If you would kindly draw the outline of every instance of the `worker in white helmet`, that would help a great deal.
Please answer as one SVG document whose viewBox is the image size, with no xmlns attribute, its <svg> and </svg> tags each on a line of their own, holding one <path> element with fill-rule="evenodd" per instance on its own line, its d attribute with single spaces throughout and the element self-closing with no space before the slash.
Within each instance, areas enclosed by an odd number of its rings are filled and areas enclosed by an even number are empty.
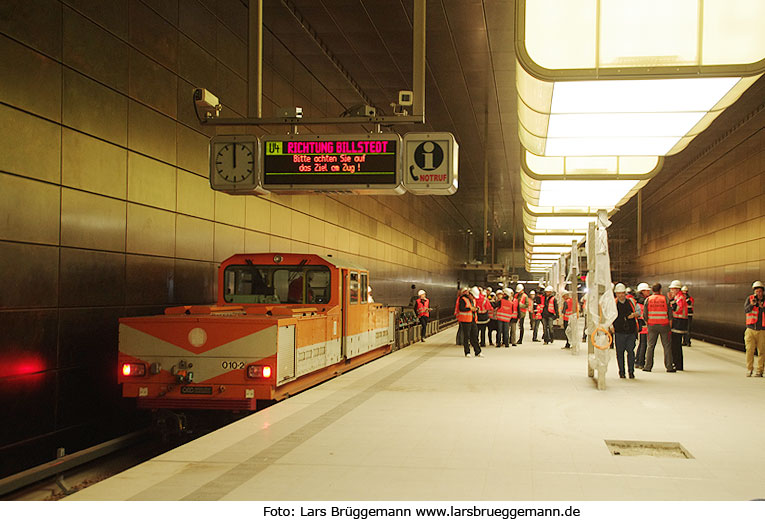
<svg viewBox="0 0 765 530">
<path fill-rule="evenodd" d="M 471 357 L 470 346 L 472 346 L 476 357 L 481 357 L 481 349 L 478 340 L 478 331 L 476 321 L 477 308 L 476 302 L 480 295 L 480 291 L 478 287 L 474 286 L 467 293 L 460 296 L 458 301 L 457 310 L 457 319 L 459 323 L 464 351 L 465 357 Z"/>
<path fill-rule="evenodd" d="M 651 287 L 645 282 L 641 282 L 637 288 L 638 294 L 636 298 L 637 307 L 640 314 L 638 321 L 639 330 L 638 335 L 639 342 L 636 354 L 635 367 L 639 369 L 643 369 L 645 362 L 646 350 L 647 344 L 648 328 L 646 320 L 646 314 L 645 303 L 647 299 L 651 294 Z"/>
<path fill-rule="evenodd" d="M 652 294 L 647 299 L 645 303 L 645 308 L 646 320 L 648 327 L 648 332 L 645 364 L 643 370 L 645 372 L 651 372 L 653 367 L 654 351 L 658 339 L 661 339 L 664 356 L 664 362 L 665 368 L 668 373 L 674 373 L 676 371 L 673 365 L 671 344 L 669 336 L 670 334 L 670 326 L 671 310 L 668 299 L 661 292 L 662 287 L 661 283 L 657 283 L 652 286 Z"/>
<path fill-rule="evenodd" d="M 682 284 L 679 280 L 673 280 L 669 287 L 668 297 L 672 311 L 671 332 L 672 356 L 674 367 L 677 371 L 683 371 L 684 366 L 683 359 L 683 343 L 684 337 L 688 332 L 688 309 L 685 295 L 681 292 Z"/>
<path fill-rule="evenodd" d="M 638 312 L 635 301 L 626 297 L 626 288 L 624 284 L 618 282 L 613 291 L 616 296 L 616 302 L 617 316 L 611 326 L 611 331 L 614 335 L 615 348 L 619 371 L 619 377 L 623 379 L 628 375 L 630 379 L 634 379 L 635 355 L 634 350 L 637 333 L 637 324 Z M 626 352 L 627 362 L 625 367 L 625 353 Z"/>
<path fill-rule="evenodd" d="M 543 331 L 543 340 L 545 345 L 553 343 L 553 323 L 559 316 L 558 303 L 554 295 L 553 286 L 549 285 L 544 288 L 545 296 L 545 303 L 542 311 Z"/>
<path fill-rule="evenodd" d="M 541 299 L 533 289 L 529 293 L 529 307 L 530 327 L 530 331 L 532 331 L 532 342 L 540 342 L 537 338 L 538 330 L 541 319 L 542 304 Z"/>
<path fill-rule="evenodd" d="M 747 377 L 752 376 L 754 365 L 754 351 L 757 350 L 759 354 L 756 377 L 763 377 L 763 373 L 765 368 L 765 285 L 760 281 L 756 281 L 752 284 L 753 294 L 748 296 L 745 303 L 746 325 L 744 337 L 746 352 Z"/>
<path fill-rule="evenodd" d="M 418 290 L 418 297 L 415 301 L 414 306 L 415 313 L 418 317 L 421 325 L 421 341 L 425 341 L 430 311 L 429 300 L 426 295 L 426 291 L 422 290 Z"/>
<path fill-rule="evenodd" d="M 518 325 L 519 335 L 516 344 L 522 344 L 524 333 L 524 326 L 525 319 L 531 305 L 530 298 L 525 292 L 523 284 L 517 284 L 516 289 L 515 298 L 518 304 Z"/>
</svg>

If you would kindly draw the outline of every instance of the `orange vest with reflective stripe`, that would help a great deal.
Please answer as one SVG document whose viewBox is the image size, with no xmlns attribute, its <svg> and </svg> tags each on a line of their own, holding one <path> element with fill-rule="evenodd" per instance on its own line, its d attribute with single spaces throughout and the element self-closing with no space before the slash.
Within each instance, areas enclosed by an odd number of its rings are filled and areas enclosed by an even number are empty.
<svg viewBox="0 0 765 530">
<path fill-rule="evenodd" d="M 547 309 L 548 313 L 553 314 L 555 314 L 555 307 L 554 303 L 555 299 L 554 296 L 550 295 L 548 300 L 547 303 Z"/>
<path fill-rule="evenodd" d="M 529 296 L 524 292 L 520 292 L 520 296 L 516 295 L 516 300 L 518 304 L 518 312 L 520 318 L 524 318 L 526 314 L 529 309 L 528 305 L 529 303 Z M 528 307 L 524 307 L 526 308 L 521 307 L 524 303 Z"/>
<path fill-rule="evenodd" d="M 679 293 L 674 297 L 675 306 L 672 311 L 673 318 L 686 319 L 688 318 L 688 308 L 686 299 L 684 294 Z"/>
<path fill-rule="evenodd" d="M 429 299 L 425 298 L 425 299 L 418 298 L 415 302 L 415 306 L 418 317 L 428 316 L 429 303 Z"/>
<path fill-rule="evenodd" d="M 504 322 L 509 322 L 513 318 L 513 305 L 511 301 L 506 298 L 503 298 L 500 303 L 500 305 L 497 310 L 497 320 Z"/>
<path fill-rule="evenodd" d="M 753 306 L 751 310 L 746 314 L 746 327 L 752 326 L 752 327 L 756 326 L 758 320 L 761 316 L 761 325 L 765 328 L 765 311 L 761 311 L 759 307 L 755 305 L 757 299 L 756 299 L 755 295 L 749 295 L 749 305 Z"/>
<path fill-rule="evenodd" d="M 570 298 L 564 301 L 564 309 L 563 320 L 568 322 L 570 315 L 574 313 L 574 302 L 573 298 Z"/>
<path fill-rule="evenodd" d="M 541 320 L 542 318 L 542 312 L 544 307 L 545 301 L 545 299 L 543 295 L 542 295 L 539 302 L 537 302 L 535 312 L 534 310 L 534 315 L 533 315 L 535 320 Z"/>
<path fill-rule="evenodd" d="M 648 325 L 668 325 L 669 323 L 667 299 L 662 295 L 654 294 L 649 296 L 645 303 L 646 311 L 646 321 Z"/>
<path fill-rule="evenodd" d="M 459 311 L 459 299 L 457 303 L 457 311 L 456 315 L 459 322 L 471 322 L 475 320 L 475 306 L 467 295 L 459 297 L 466 300 L 469 311 Z"/>
</svg>

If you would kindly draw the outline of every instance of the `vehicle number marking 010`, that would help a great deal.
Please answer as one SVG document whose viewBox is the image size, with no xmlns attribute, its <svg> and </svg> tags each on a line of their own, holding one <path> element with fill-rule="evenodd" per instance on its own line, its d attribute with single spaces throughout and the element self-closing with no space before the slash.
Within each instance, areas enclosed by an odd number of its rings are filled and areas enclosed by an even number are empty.
<svg viewBox="0 0 765 530">
<path fill-rule="evenodd" d="M 246 363 L 243 361 L 223 361 L 221 364 L 221 368 L 226 369 L 244 369 Z"/>
</svg>

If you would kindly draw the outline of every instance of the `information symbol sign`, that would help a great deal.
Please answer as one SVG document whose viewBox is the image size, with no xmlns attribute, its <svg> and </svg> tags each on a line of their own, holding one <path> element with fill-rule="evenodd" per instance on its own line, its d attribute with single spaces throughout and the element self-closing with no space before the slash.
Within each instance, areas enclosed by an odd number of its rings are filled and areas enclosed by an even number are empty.
<svg viewBox="0 0 765 530">
<path fill-rule="evenodd" d="M 414 159 L 415 163 L 421 170 L 428 171 L 432 171 L 440 167 L 443 162 L 444 156 L 443 150 L 438 143 L 430 141 L 420 143 L 414 152 Z M 418 180 L 416 176 L 414 180 Z"/>
<path fill-rule="evenodd" d="M 452 195 L 458 190 L 458 145 L 451 133 L 443 132 L 431 132 L 429 133 L 407 133 L 404 137 L 403 178 L 403 184 L 408 192 L 419 195 Z"/>
</svg>

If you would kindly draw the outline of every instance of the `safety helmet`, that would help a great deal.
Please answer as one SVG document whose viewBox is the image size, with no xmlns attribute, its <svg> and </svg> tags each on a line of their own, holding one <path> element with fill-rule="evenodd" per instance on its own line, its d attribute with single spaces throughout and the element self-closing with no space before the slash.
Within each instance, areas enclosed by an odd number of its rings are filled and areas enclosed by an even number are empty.
<svg viewBox="0 0 765 530">
<path fill-rule="evenodd" d="M 480 295 L 480 291 L 478 287 L 477 286 L 473 286 L 470 290 L 470 294 L 475 298 L 478 298 Z"/>
<path fill-rule="evenodd" d="M 682 292 L 687 292 L 689 290 L 687 286 L 685 285 L 683 285 L 681 289 Z"/>
<path fill-rule="evenodd" d="M 626 288 L 624 284 L 620 283 L 618 283 L 614 288 L 613 292 L 616 293 L 626 293 Z"/>
<path fill-rule="evenodd" d="M 763 282 L 759 281 L 755 281 L 752 285 L 752 289 L 761 288 L 765 288 L 765 285 L 763 285 Z"/>
<path fill-rule="evenodd" d="M 504 291 L 505 295 L 511 298 L 513 297 L 513 293 L 512 289 L 508 288 L 505 288 Z"/>
<path fill-rule="evenodd" d="M 643 282 L 637 286 L 637 290 L 640 291 L 648 290 L 649 292 L 651 289 L 651 288 L 647 283 Z"/>
<path fill-rule="evenodd" d="M 421 296 L 426 294 L 426 291 L 422 290 L 419 290 L 418 292 L 418 296 Z"/>
<path fill-rule="evenodd" d="M 544 288 L 545 293 L 546 292 L 551 292 L 553 291 L 553 287 L 550 285 L 549 285 Z"/>
<path fill-rule="evenodd" d="M 626 287 L 626 293 L 630 294 L 631 293 L 633 292 L 633 289 L 630 287 Z"/>
<path fill-rule="evenodd" d="M 534 290 L 532 290 L 528 293 L 531 295 L 535 295 L 536 294 Z"/>
<path fill-rule="evenodd" d="M 490 287 L 487 287 L 487 291 L 491 293 L 493 291 L 492 287 L 488 286 Z"/>
<path fill-rule="evenodd" d="M 670 289 L 675 288 L 680 289 L 682 286 L 681 282 L 678 281 L 680 280 L 674 280 L 670 283 L 669 287 Z"/>
<path fill-rule="evenodd" d="M 516 292 L 522 292 L 524 290 L 524 286 L 522 284 L 518 284 L 516 287 Z"/>
</svg>

